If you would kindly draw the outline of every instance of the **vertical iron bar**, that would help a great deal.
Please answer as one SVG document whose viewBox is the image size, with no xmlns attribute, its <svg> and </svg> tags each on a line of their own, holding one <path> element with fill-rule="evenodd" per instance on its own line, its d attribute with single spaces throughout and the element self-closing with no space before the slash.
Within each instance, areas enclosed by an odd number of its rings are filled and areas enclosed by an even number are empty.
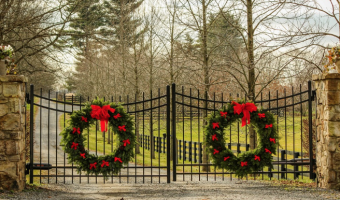
<svg viewBox="0 0 340 200">
<path fill-rule="evenodd" d="M 58 99 L 58 92 L 56 92 L 56 103 L 55 101 L 56 105 L 56 123 L 55 121 L 56 125 L 56 145 L 55 143 L 56 147 L 55 146 L 56 150 L 56 175 L 55 173 L 56 182 L 57 184 L 57 180 L 58 164 L 57 160 L 58 156 L 57 152 L 58 146 L 58 125 L 59 127 L 58 122 L 58 101 L 57 103 Z"/>
<path fill-rule="evenodd" d="M 170 87 L 168 84 L 167 88 L 166 97 L 167 104 L 166 109 L 167 114 L 166 121 L 167 121 L 166 126 L 167 132 L 166 130 L 167 138 L 166 136 L 167 144 L 167 148 L 166 152 L 167 158 L 167 183 L 170 183 L 170 175 L 171 177 L 170 170 L 170 164 L 171 166 L 170 159 L 170 150 L 171 152 L 170 145 L 170 136 L 171 138 L 170 131 Z M 175 169 L 172 170 L 175 171 Z"/>
<path fill-rule="evenodd" d="M 137 110 L 137 102 L 136 104 L 138 95 L 139 94 L 135 93 L 135 102 L 134 106 L 135 114 L 135 126 L 137 125 L 137 121 L 139 122 L 139 119 L 137 119 L 139 116 Z M 138 147 L 138 150 L 141 148 L 139 147 L 141 146 L 137 145 L 135 146 L 135 184 L 137 181 L 137 149 L 136 147 Z M 138 132 L 139 133 L 139 123 L 138 126 L 136 129 L 135 133 L 137 142 L 141 142 L 139 141 L 140 137 L 140 134 L 139 134 L 138 133 L 138 137 L 137 137 L 136 133 L 137 135 L 137 128 L 138 128 Z M 112 151 L 112 145 L 111 147 L 111 153 Z M 138 152 L 139 154 L 140 152 L 138 151 Z"/>
<path fill-rule="evenodd" d="M 63 97 L 64 105 L 64 128 L 63 126 L 64 130 L 66 126 L 66 95 L 65 97 L 66 92 L 64 90 L 64 99 Z M 66 154 L 64 150 L 64 183 L 65 185 L 66 177 L 66 175 L 65 177 L 66 173 Z"/>
<path fill-rule="evenodd" d="M 50 163 L 50 91 L 49 89 L 48 96 L 48 163 Z M 49 177 L 50 174 L 48 169 L 48 171 L 48 184 L 49 182 L 50 175 Z"/>
<path fill-rule="evenodd" d="M 153 113 L 152 106 L 152 89 L 150 92 L 150 117 L 149 121 L 150 120 L 149 124 L 150 132 L 150 144 L 151 142 L 150 153 L 151 153 L 150 156 L 151 166 L 150 170 L 151 174 L 151 183 L 153 183 L 153 178 L 152 173 L 153 175 L 153 165 L 152 160 L 153 162 L 153 156 L 155 153 L 155 142 L 153 132 L 153 115 L 152 111 Z"/>
<path fill-rule="evenodd" d="M 30 85 L 30 183 L 33 184 L 33 152 L 34 154 L 33 145 L 34 141 L 33 132 L 33 123 L 34 117 L 33 113 L 34 109 L 33 105 L 34 103 L 34 85 Z"/>
<path fill-rule="evenodd" d="M 183 146 L 183 181 L 185 181 L 185 166 L 184 168 L 185 156 L 186 152 L 185 145 L 185 137 L 184 139 L 185 126 L 184 119 L 185 121 L 184 114 L 184 86 L 182 86 L 182 130 Z"/>
<path fill-rule="evenodd" d="M 276 99 L 277 97 L 276 106 L 278 109 L 279 105 L 278 98 L 279 100 L 278 89 L 276 92 Z M 277 122 L 277 132 L 279 135 L 279 118 L 278 115 L 276 120 Z M 277 157 L 279 154 L 279 145 L 277 145 Z M 278 172 L 278 174 L 278 180 L 280 177 Z M 279 159 L 278 160 L 279 162 Z"/>
<path fill-rule="evenodd" d="M 142 124 L 143 130 L 143 138 L 144 140 L 145 128 L 145 95 L 143 91 L 142 97 L 143 99 L 142 103 L 143 102 L 142 106 L 143 108 L 143 115 L 142 113 L 143 121 L 143 126 Z M 143 183 L 145 183 L 145 159 L 144 161 L 145 157 L 145 151 L 144 144 L 145 146 L 145 141 L 143 141 Z"/>
<path fill-rule="evenodd" d="M 40 109 L 39 107 L 40 113 L 40 120 L 39 118 L 40 124 L 39 122 L 40 126 L 40 132 L 39 134 L 40 140 L 39 139 L 40 144 L 39 149 L 40 147 L 40 152 L 39 150 L 40 156 L 40 166 L 42 162 L 41 159 L 42 161 L 42 148 L 41 143 L 42 145 L 42 106 L 41 108 L 42 104 L 42 99 L 41 97 L 40 99 Z M 40 184 L 42 180 L 42 175 L 41 171 L 42 171 L 40 168 Z M 40 96 L 42 97 L 42 87 L 40 90 Z"/>
<path fill-rule="evenodd" d="M 198 89 L 197 92 L 197 98 L 198 96 L 197 102 L 198 106 L 197 104 L 198 112 L 198 121 L 197 119 L 198 123 L 198 158 L 199 170 L 198 168 L 199 172 L 199 180 L 200 182 L 200 177 L 201 173 L 200 172 L 202 160 L 201 157 L 201 150 L 200 135 L 200 93 Z"/>
<path fill-rule="evenodd" d="M 172 127 L 172 133 L 173 153 L 173 181 L 176 181 L 176 166 L 177 162 L 176 153 L 176 86 L 173 82 L 172 87 L 172 122 L 173 120 Z"/>
<path fill-rule="evenodd" d="M 190 139 L 191 143 L 190 146 L 192 143 L 192 116 L 193 118 L 192 113 L 192 97 L 191 99 L 192 95 L 192 90 L 190 87 Z M 192 173 L 193 168 L 192 163 L 193 162 L 191 157 L 191 175 L 190 173 L 191 177 L 191 182 L 192 180 L 192 175 L 193 171 Z M 195 151 L 195 155 L 196 157 L 196 153 Z"/>
<path fill-rule="evenodd" d="M 74 172 L 73 167 L 74 163 L 72 161 L 72 185 L 73 183 L 73 177 L 74 179 L 73 174 L 74 173 L 73 170 Z M 73 96 L 72 94 L 71 104 L 72 102 L 71 106 L 72 114 L 73 112 Z"/>
<path fill-rule="evenodd" d="M 301 140 L 300 138 L 301 142 L 300 155 L 303 155 L 303 126 L 302 121 L 303 123 L 302 114 L 302 103 L 300 103 L 300 132 Z M 302 87 L 300 83 L 300 102 L 302 102 Z M 304 167 L 305 166 L 301 166 L 301 171 L 303 171 Z M 303 162 L 303 156 L 301 156 L 301 162 Z M 304 173 L 302 173 L 302 180 L 304 176 Z"/>
<path fill-rule="evenodd" d="M 310 168 L 310 179 L 314 179 L 313 172 L 313 149 L 312 126 L 312 92 L 312 88 L 311 81 L 308 81 L 308 112 L 309 130 L 309 150 Z"/>
<path fill-rule="evenodd" d="M 160 158 L 161 148 L 161 144 L 160 129 L 161 129 L 160 122 L 160 115 L 161 111 L 160 106 L 158 109 L 158 136 L 159 140 L 158 147 L 158 159 L 159 175 L 159 184 L 160 182 L 160 176 L 161 178 L 160 174 L 161 176 L 160 168 L 161 164 L 160 166 Z M 160 87 L 158 90 L 158 105 L 159 107 L 160 105 Z"/>
<path fill-rule="evenodd" d="M 288 158 L 287 140 L 287 104 L 286 89 L 284 89 L 284 100 L 285 116 L 285 148 L 286 154 L 285 154 L 286 156 L 285 159 L 287 163 Z M 287 170 L 286 169 L 285 179 L 287 179 L 288 178 Z M 287 165 L 286 163 L 285 168 L 287 169 Z"/>
<path fill-rule="evenodd" d="M 297 157 L 295 156 L 300 154 L 298 153 L 296 153 L 295 150 L 295 119 L 294 121 L 295 117 L 295 113 L 294 100 L 295 96 L 294 93 L 294 89 L 292 85 L 292 107 L 293 111 L 292 109 L 293 125 L 293 149 L 294 159 L 298 158 L 298 155 Z M 294 166 L 294 172 L 298 170 L 298 166 Z M 295 180 L 297 176 L 298 177 L 297 173 L 294 173 L 294 178 Z"/>
</svg>

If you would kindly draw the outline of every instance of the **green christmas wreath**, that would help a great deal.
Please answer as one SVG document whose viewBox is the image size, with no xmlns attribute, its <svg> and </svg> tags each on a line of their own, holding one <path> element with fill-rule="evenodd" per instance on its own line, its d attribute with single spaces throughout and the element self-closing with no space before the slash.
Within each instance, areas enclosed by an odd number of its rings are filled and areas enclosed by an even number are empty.
<svg viewBox="0 0 340 200">
<path fill-rule="evenodd" d="M 68 160 L 78 165 L 78 171 L 84 171 L 88 174 L 101 174 L 105 177 L 112 174 L 116 174 L 120 171 L 124 164 L 127 164 L 133 158 L 134 154 L 133 150 L 136 140 L 135 135 L 133 132 L 134 129 L 132 117 L 127 114 L 122 106 L 118 104 L 106 102 L 97 99 L 91 103 L 87 103 L 84 109 L 72 112 L 69 126 L 63 130 L 60 134 L 63 137 L 61 142 L 64 146 L 64 150 L 68 155 Z M 107 131 L 108 124 L 117 133 L 119 142 L 116 149 L 111 154 L 99 156 L 98 155 L 90 154 L 89 151 L 84 149 L 84 142 L 86 139 L 83 134 L 83 130 L 86 129 L 95 124 L 96 120 L 100 120 L 101 124 L 101 131 Z"/>
<path fill-rule="evenodd" d="M 255 104 L 247 102 L 248 103 L 240 102 L 233 102 L 217 112 L 213 112 L 208 118 L 208 123 L 205 128 L 206 132 L 205 142 L 211 155 L 214 165 L 221 168 L 234 172 L 238 176 L 242 177 L 247 174 L 259 171 L 266 166 L 272 169 L 272 154 L 275 154 L 278 143 L 278 138 L 276 122 L 272 114 L 267 111 L 258 110 Z M 258 135 L 259 144 L 254 150 L 245 152 L 235 156 L 231 150 L 226 148 L 226 143 L 224 137 L 224 129 L 240 118 L 242 118 L 242 126 L 244 126 L 251 123 L 255 128 Z"/>
</svg>

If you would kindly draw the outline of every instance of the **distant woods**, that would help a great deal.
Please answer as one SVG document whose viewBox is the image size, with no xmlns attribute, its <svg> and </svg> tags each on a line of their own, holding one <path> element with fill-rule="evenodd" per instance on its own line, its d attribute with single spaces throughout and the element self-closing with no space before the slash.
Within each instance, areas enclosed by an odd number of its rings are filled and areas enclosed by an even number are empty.
<svg viewBox="0 0 340 200">
<path fill-rule="evenodd" d="M 334 41 L 339 41 L 339 35 L 329 33 L 338 26 L 339 4 L 333 0 L 327 0 L 321 5 L 312 0 L 276 1 L 263 0 L 259 1 L 249 0 L 225 1 L 205 0 L 35 0 L 0 0 L 0 43 L 5 45 L 9 44 L 15 48 L 15 61 L 19 67 L 19 73 L 28 76 L 31 83 L 35 84 L 36 88 L 53 89 L 68 89 L 79 95 L 94 97 L 94 96 L 124 98 L 128 95 L 134 98 L 141 98 L 141 94 L 172 83 L 182 86 L 198 89 L 212 97 L 214 92 L 223 93 L 240 93 L 242 97 L 253 100 L 264 90 L 273 89 L 281 89 L 287 86 L 304 85 L 314 71 L 321 71 L 323 52 L 328 43 L 323 40 L 326 35 Z"/>
</svg>

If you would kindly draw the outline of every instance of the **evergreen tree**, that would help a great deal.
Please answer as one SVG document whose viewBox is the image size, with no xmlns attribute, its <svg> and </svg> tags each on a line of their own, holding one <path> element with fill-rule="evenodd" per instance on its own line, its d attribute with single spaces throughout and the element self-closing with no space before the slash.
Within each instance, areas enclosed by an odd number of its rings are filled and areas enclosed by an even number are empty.
<svg viewBox="0 0 340 200">
<path fill-rule="evenodd" d="M 112 34 L 114 49 L 112 50 L 119 52 L 120 58 L 120 74 L 122 78 L 123 89 L 123 97 L 129 93 L 128 88 L 128 79 L 129 60 L 130 54 L 129 50 L 134 47 L 134 42 L 139 41 L 138 38 L 143 36 L 146 30 L 138 30 L 138 28 L 141 24 L 141 20 L 133 15 L 141 4 L 143 3 L 143 0 L 105 0 L 104 5 L 107 10 L 107 19 L 109 26 L 113 28 Z"/>
</svg>

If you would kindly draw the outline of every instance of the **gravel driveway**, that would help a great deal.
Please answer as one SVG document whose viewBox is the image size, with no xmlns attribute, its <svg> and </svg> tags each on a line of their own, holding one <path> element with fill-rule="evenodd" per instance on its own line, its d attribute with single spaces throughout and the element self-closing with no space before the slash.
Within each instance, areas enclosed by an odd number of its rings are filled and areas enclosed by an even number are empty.
<svg viewBox="0 0 340 200">
<path fill-rule="evenodd" d="M 184 199 L 214 200 L 219 199 L 241 199 L 264 200 L 270 199 L 274 200 L 281 199 L 311 199 L 315 200 L 328 199 L 340 199 L 340 192 L 331 190 L 326 190 L 307 187 L 298 187 L 283 185 L 274 186 L 260 181 L 233 181 L 229 182 L 179 182 L 167 184 L 49 184 L 37 189 L 29 189 L 19 193 L 0 193 L 0 199 L 118 199 L 126 200 L 135 199 Z"/>
</svg>

